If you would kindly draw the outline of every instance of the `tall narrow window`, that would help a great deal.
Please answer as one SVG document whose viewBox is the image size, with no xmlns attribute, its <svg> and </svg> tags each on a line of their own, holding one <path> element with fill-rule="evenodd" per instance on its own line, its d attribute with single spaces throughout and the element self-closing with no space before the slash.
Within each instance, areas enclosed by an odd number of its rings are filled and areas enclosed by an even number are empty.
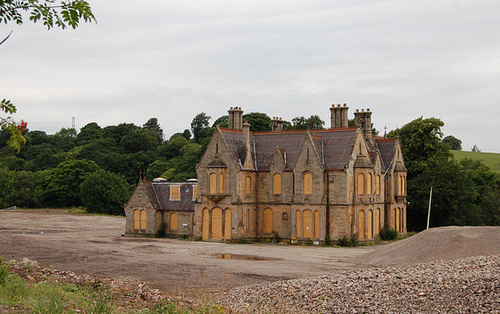
<svg viewBox="0 0 500 314">
<path fill-rule="evenodd" d="M 197 185 L 193 185 L 193 200 L 196 200 L 198 192 L 198 187 Z"/>
<path fill-rule="evenodd" d="M 313 174 L 309 172 L 306 172 L 303 176 L 303 194 L 306 195 L 311 195 L 313 190 Z"/>
<path fill-rule="evenodd" d="M 170 216 L 170 229 L 171 231 L 175 231 L 177 230 L 178 220 L 177 213 L 172 213 Z"/>
<path fill-rule="evenodd" d="M 381 188 L 380 183 L 381 185 L 380 175 L 377 175 L 376 180 L 376 194 L 379 195 L 380 195 L 381 191 Z"/>
<path fill-rule="evenodd" d="M 140 211 L 136 209 L 136 210 L 133 211 L 133 228 L 138 231 L 140 228 Z"/>
<path fill-rule="evenodd" d="M 218 192 L 221 194 L 223 194 L 225 189 L 224 184 L 225 186 L 225 178 L 224 173 L 221 172 L 219 175 L 219 185 Z"/>
<path fill-rule="evenodd" d="M 252 181 L 250 176 L 246 176 L 245 181 L 245 192 L 247 195 L 251 194 L 251 183 Z"/>
<path fill-rule="evenodd" d="M 145 231 L 147 226 L 147 217 L 146 210 L 141 210 L 140 213 L 140 229 L 143 231 Z"/>
<path fill-rule="evenodd" d="M 372 174 L 370 173 L 369 172 L 368 176 L 366 184 L 367 184 L 367 194 L 370 195 L 372 194 L 373 178 Z"/>
<path fill-rule="evenodd" d="M 170 186 L 170 200 L 180 200 L 180 186 Z"/>
<path fill-rule="evenodd" d="M 282 179 L 280 174 L 277 173 L 273 175 L 273 194 L 277 195 L 282 193 Z"/>
<path fill-rule="evenodd" d="M 359 173 L 357 177 L 357 194 L 361 195 L 365 194 L 365 189 L 364 191 L 365 183 L 365 177 L 363 173 Z"/>
<path fill-rule="evenodd" d="M 209 194 L 216 194 L 217 192 L 217 175 L 215 173 L 211 173 L 209 176 Z"/>
</svg>

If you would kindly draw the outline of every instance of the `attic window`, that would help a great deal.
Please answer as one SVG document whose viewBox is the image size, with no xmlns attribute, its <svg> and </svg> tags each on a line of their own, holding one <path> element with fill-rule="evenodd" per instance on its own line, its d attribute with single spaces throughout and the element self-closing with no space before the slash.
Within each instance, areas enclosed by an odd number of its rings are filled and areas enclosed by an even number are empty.
<svg viewBox="0 0 500 314">
<path fill-rule="evenodd" d="M 180 200 L 180 186 L 171 186 L 170 189 L 170 200 Z"/>
</svg>

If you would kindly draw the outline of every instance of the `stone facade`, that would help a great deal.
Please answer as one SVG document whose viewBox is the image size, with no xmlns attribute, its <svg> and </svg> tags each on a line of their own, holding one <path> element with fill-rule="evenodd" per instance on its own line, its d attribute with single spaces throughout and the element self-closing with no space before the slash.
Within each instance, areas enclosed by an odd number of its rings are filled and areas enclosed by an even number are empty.
<svg viewBox="0 0 500 314">
<path fill-rule="evenodd" d="M 332 105 L 331 110 L 331 128 L 327 130 L 302 130 L 282 131 L 282 119 L 273 117 L 273 132 L 250 132 L 250 126 L 242 120 L 243 111 L 238 107 L 229 109 L 229 129 L 217 128 L 197 168 L 199 192 L 196 202 L 193 232 L 195 236 L 208 240 L 266 237 L 277 234 L 283 238 L 295 238 L 299 241 L 322 241 L 357 234 L 360 240 L 370 240 L 377 236 L 384 224 L 406 234 L 406 169 L 398 140 L 373 136 L 371 128 L 371 110 L 355 111 L 356 127 L 348 128 L 348 106 Z"/>
<path fill-rule="evenodd" d="M 125 207 L 126 223 L 126 228 L 125 235 L 130 236 L 154 236 L 163 226 L 166 234 L 173 236 L 189 236 L 193 235 L 194 218 L 194 200 L 196 199 L 198 186 L 196 180 L 185 182 L 167 182 L 158 178 L 152 181 L 145 181 L 141 179 L 131 197 Z"/>
</svg>

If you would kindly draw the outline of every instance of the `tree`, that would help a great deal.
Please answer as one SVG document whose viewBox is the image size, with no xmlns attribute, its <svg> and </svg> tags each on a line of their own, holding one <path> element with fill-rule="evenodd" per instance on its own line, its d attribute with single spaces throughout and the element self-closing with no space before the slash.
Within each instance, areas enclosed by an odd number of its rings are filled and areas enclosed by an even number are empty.
<svg viewBox="0 0 500 314">
<path fill-rule="evenodd" d="M 123 215 L 124 213 L 123 209 L 125 204 L 130 196 L 130 187 L 122 176 L 103 170 L 98 170 L 91 174 L 81 183 L 80 190 L 80 198 L 81 196 L 83 206 L 90 212 L 108 214 Z"/>
<path fill-rule="evenodd" d="M 94 161 L 84 160 L 66 160 L 53 169 L 47 178 L 48 184 L 46 188 L 46 197 L 50 204 L 62 206 L 78 206 L 82 205 L 80 190 L 80 186 L 85 179 L 91 174 L 100 169 Z"/>
<path fill-rule="evenodd" d="M 159 124 L 158 123 L 158 119 L 156 118 L 151 118 L 143 125 L 143 129 L 146 130 L 150 131 L 153 135 L 154 134 L 158 142 L 158 144 L 161 144 L 163 141 L 163 131 Z"/>
<path fill-rule="evenodd" d="M 30 13 L 29 19 L 35 23 L 41 19 L 44 25 L 49 29 L 55 26 L 63 29 L 70 25 L 73 29 L 77 27 L 80 21 L 89 22 L 96 22 L 95 17 L 88 2 L 83 0 L 76 0 L 56 2 L 56 0 L 2 0 L 0 3 L 0 24 L 12 21 L 19 25 L 23 23 L 23 17 L 21 13 L 23 10 Z M 7 142 L 8 145 L 19 152 L 20 148 L 26 141 L 21 133 L 26 129 L 27 123 L 22 121 L 18 124 L 9 117 L 5 118 L 0 116 L 0 130 L 6 131 L 10 136 Z M 7 98 L 0 100 L 0 110 L 8 114 L 12 114 L 16 112 L 16 107 Z M 10 33 L 6 38 L 0 41 L 0 46 L 10 37 Z"/>
<path fill-rule="evenodd" d="M 455 137 L 451 135 L 450 135 L 443 138 L 442 142 L 448 144 L 451 150 L 456 150 L 461 151 L 462 149 L 462 141 Z"/>
<path fill-rule="evenodd" d="M 317 115 L 311 115 L 310 117 L 306 119 L 306 118 L 302 116 L 300 117 L 296 117 L 292 119 L 292 129 L 324 129 L 325 122 Z"/>
<path fill-rule="evenodd" d="M 442 142 L 442 136 L 441 127 L 445 125 L 439 118 L 425 118 L 421 117 L 406 124 L 399 130 L 389 132 L 388 137 L 391 138 L 399 137 L 406 166 L 408 170 L 408 174 L 409 178 L 420 173 L 431 164 L 436 163 L 442 160 L 445 160 L 451 156 L 448 145 Z"/>
<path fill-rule="evenodd" d="M 224 115 L 216 119 L 212 126 L 212 128 L 215 128 L 217 126 L 224 127 L 228 127 L 229 125 L 229 117 L 228 115 Z"/>
<path fill-rule="evenodd" d="M 82 145 L 88 143 L 97 139 L 101 138 L 103 134 L 103 131 L 101 127 L 95 122 L 91 122 L 86 125 L 79 130 L 81 131 L 77 134 L 76 139 L 76 141 L 78 145 Z"/>
<path fill-rule="evenodd" d="M 195 141 L 198 142 L 207 135 L 207 134 L 209 127 L 209 120 L 212 118 L 203 112 L 194 117 L 191 123 L 191 128 L 193 136 Z"/>
<path fill-rule="evenodd" d="M 264 113 L 263 113 L 254 112 L 243 115 L 243 121 L 244 121 L 250 124 L 250 130 L 253 131 L 270 131 L 271 129 L 271 118 Z"/>
</svg>

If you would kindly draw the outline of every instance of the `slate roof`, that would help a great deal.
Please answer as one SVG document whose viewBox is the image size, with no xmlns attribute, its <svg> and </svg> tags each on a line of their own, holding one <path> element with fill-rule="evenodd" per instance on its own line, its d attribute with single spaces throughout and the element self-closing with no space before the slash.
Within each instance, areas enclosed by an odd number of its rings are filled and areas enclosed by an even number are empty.
<svg viewBox="0 0 500 314">
<path fill-rule="evenodd" d="M 394 139 L 376 139 L 375 142 L 379 151 L 381 158 L 382 164 L 384 171 L 388 167 L 393 159 L 396 140 Z"/>
<path fill-rule="evenodd" d="M 147 192 L 149 198 L 158 210 L 169 210 L 190 211 L 194 211 L 193 190 L 193 186 L 197 186 L 197 183 L 175 182 L 159 182 L 143 181 L 142 183 Z M 170 200 L 170 185 L 180 186 L 180 200 Z"/>
<path fill-rule="evenodd" d="M 285 170 L 292 170 L 294 167 L 303 144 L 307 136 L 307 130 L 292 130 L 294 131 L 271 132 L 250 132 L 250 144 L 257 168 L 257 170 L 265 171 L 269 170 L 271 161 L 278 146 L 281 152 L 286 151 L 286 166 Z M 309 131 L 321 162 L 324 162 L 325 169 L 343 169 L 348 162 L 353 150 L 356 137 L 356 128 L 347 128 L 345 129 L 313 130 Z M 220 129 L 223 136 L 228 145 L 236 163 L 240 163 L 240 151 L 243 144 L 243 131 L 228 129 Z"/>
</svg>

